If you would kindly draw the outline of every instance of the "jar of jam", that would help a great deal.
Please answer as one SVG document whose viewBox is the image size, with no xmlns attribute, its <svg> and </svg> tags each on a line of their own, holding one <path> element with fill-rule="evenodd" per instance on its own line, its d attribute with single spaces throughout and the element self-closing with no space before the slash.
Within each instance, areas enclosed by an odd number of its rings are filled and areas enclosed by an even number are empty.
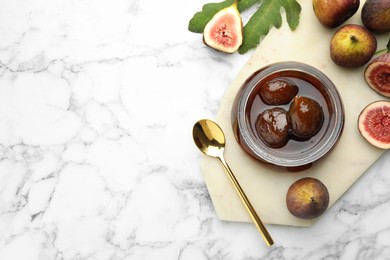
<svg viewBox="0 0 390 260">
<path fill-rule="evenodd" d="M 342 132 L 344 124 L 344 110 L 341 98 L 333 82 L 321 71 L 304 63 L 288 61 L 271 64 L 254 72 L 243 84 L 234 99 L 231 116 L 233 131 L 237 141 L 242 149 L 257 160 L 279 166 L 285 167 L 290 170 L 300 170 L 306 168 L 329 152 L 337 142 Z"/>
</svg>

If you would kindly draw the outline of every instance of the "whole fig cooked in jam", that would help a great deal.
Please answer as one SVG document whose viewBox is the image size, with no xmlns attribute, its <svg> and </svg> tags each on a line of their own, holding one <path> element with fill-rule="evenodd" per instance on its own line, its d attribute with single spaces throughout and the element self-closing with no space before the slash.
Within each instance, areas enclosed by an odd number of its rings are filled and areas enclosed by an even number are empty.
<svg viewBox="0 0 390 260">
<path fill-rule="evenodd" d="M 265 104 L 272 105 L 281 105 L 290 103 L 297 94 L 299 90 L 297 86 L 292 82 L 286 79 L 274 79 L 261 86 L 259 93 L 260 97 Z"/>
<path fill-rule="evenodd" d="M 281 147 L 286 143 L 288 135 L 289 129 L 289 121 L 287 116 L 287 112 L 284 108 L 276 107 L 275 108 L 267 109 L 260 114 L 256 122 L 256 129 L 258 133 L 261 138 L 268 146 L 273 147 Z"/>
<path fill-rule="evenodd" d="M 269 147 L 274 148 L 279 148 L 283 147 L 292 139 L 296 142 L 302 142 L 307 141 L 318 133 L 324 122 L 324 112 L 318 101 L 311 97 L 298 95 L 298 92 L 308 93 L 306 85 L 302 91 L 300 84 L 296 84 L 288 79 L 282 78 L 275 78 L 261 85 L 258 91 L 258 95 L 263 103 L 258 111 L 258 115 L 255 122 L 255 129 L 261 141 Z"/>
<path fill-rule="evenodd" d="M 296 96 L 290 106 L 289 113 L 291 120 L 291 127 L 294 135 L 300 138 L 309 138 L 316 134 L 322 126 L 324 117 L 322 109 L 318 102 L 308 97 L 300 96 Z"/>
</svg>

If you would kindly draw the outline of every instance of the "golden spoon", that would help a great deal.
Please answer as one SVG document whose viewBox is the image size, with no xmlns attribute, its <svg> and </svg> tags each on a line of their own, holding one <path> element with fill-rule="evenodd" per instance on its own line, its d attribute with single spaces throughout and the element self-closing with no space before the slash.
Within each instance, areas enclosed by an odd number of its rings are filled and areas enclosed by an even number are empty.
<svg viewBox="0 0 390 260">
<path fill-rule="evenodd" d="M 268 246 L 272 246 L 274 242 L 251 204 L 224 158 L 225 138 L 224 134 L 222 130 L 216 123 L 212 121 L 207 119 L 203 119 L 198 121 L 193 128 L 193 138 L 195 143 L 200 150 L 202 152 L 207 155 L 218 158 L 223 165 L 230 179 L 238 194 L 245 206 L 252 219 Z"/>
</svg>

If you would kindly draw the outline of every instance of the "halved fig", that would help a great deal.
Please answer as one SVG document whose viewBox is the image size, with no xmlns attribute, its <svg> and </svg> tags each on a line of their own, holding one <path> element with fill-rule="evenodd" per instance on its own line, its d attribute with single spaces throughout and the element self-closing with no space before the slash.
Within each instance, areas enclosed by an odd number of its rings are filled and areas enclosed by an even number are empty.
<svg viewBox="0 0 390 260">
<path fill-rule="evenodd" d="M 370 143 L 375 146 L 379 148 L 386 149 L 390 148 L 390 101 L 379 100 L 369 104 L 363 109 L 358 118 L 358 128 L 362 136 Z"/>
<path fill-rule="evenodd" d="M 223 9 L 216 13 L 210 21 L 206 25 L 204 29 L 203 36 L 203 42 L 210 47 L 223 52 L 229 53 L 233 53 L 238 50 L 242 43 L 243 39 L 243 29 L 242 20 L 239 12 L 237 8 L 237 0 L 232 5 Z"/>
<path fill-rule="evenodd" d="M 386 97 L 390 97 L 390 53 L 388 52 L 376 58 L 371 62 L 369 64 L 366 68 L 364 75 L 367 83 L 370 87 L 380 94 Z"/>
</svg>

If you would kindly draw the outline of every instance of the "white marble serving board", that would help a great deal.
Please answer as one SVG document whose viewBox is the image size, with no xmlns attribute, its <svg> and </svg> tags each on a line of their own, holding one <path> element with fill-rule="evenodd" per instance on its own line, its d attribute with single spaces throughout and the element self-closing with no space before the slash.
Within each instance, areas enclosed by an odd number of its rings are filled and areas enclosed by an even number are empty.
<svg viewBox="0 0 390 260">
<path fill-rule="evenodd" d="M 300 1 L 302 8 L 301 21 L 296 31 L 292 32 L 284 19 L 282 29 L 273 29 L 263 40 L 247 63 L 240 72 L 227 90 L 220 104 L 220 108 L 215 120 L 221 126 L 225 133 L 227 143 L 225 153 L 226 160 L 264 223 L 299 226 L 309 226 L 316 220 L 303 220 L 296 218 L 289 213 L 286 207 L 285 198 L 288 187 L 296 180 L 308 176 L 314 177 L 322 181 L 328 188 L 330 195 L 330 208 L 343 194 L 385 151 L 370 146 L 360 135 L 357 128 L 357 117 L 361 110 L 370 102 L 383 98 L 370 89 L 365 83 L 363 75 L 364 67 L 357 69 L 345 69 L 335 65 L 329 58 L 329 43 L 335 29 L 325 29 L 317 20 L 312 10 L 311 1 Z M 232 102 L 239 88 L 248 76 L 258 69 L 268 64 L 281 61 L 297 61 L 306 63 L 319 69 L 323 72 L 334 82 L 342 97 L 345 109 L 345 126 L 340 140 L 334 150 L 308 170 L 296 173 L 292 173 L 276 167 L 270 167 L 251 158 L 239 147 L 233 135 L 230 118 Z M 218 216 L 221 220 L 250 222 L 251 220 L 225 173 L 218 160 L 204 156 L 201 162 L 202 172 Z M 359 11 L 346 23 L 354 23 L 361 24 L 360 11 L 364 2 L 362 0 Z M 388 35 L 378 35 L 378 48 L 384 48 L 388 39 Z"/>
</svg>

